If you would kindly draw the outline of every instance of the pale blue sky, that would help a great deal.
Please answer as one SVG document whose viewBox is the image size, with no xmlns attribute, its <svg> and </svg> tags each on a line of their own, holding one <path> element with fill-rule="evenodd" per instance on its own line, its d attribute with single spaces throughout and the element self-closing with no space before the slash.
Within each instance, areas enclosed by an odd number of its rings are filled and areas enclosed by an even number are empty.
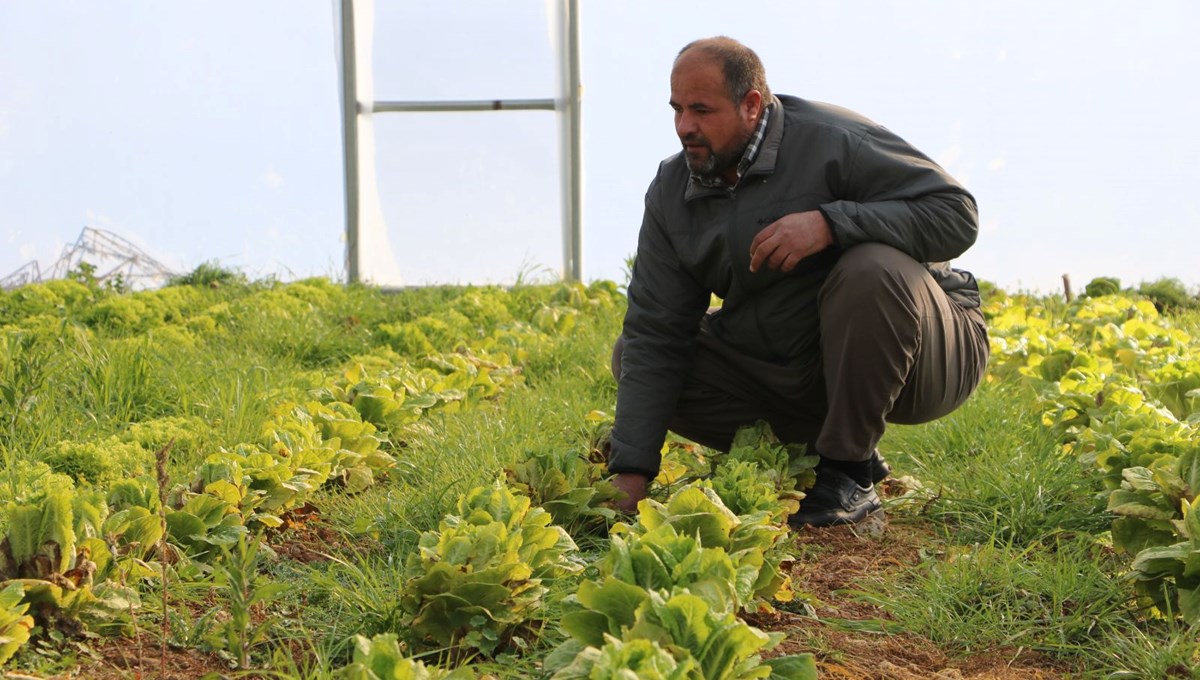
<svg viewBox="0 0 1200 680">
<path fill-rule="evenodd" d="M 1199 3 L 1162 1 L 784 2 L 582 0 L 585 182 L 585 278 L 620 278 L 624 257 L 634 250 L 644 191 L 661 159 L 678 150 L 667 100 L 672 55 L 689 39 L 724 33 L 758 50 L 775 91 L 846 105 L 891 128 L 947 167 L 976 194 L 984 232 L 959 265 L 1008 287 L 1057 288 L 1064 271 L 1081 285 L 1093 276 L 1113 273 L 1129 283 L 1169 275 L 1200 284 L 1200 163 Z M 330 0 L 39 2 L 0 1 L 0 277 L 34 258 L 47 267 L 86 224 L 115 231 L 181 271 L 213 258 L 257 276 L 342 275 L 343 219 L 334 5 Z M 394 114 L 376 117 L 380 187 L 393 245 L 407 282 L 511 281 L 522 268 L 561 266 L 555 116 L 540 111 L 477 114 Z M 402 2 L 376 2 L 375 93 L 378 99 L 545 97 L 555 94 L 555 71 L 542 0 Z"/>
</svg>

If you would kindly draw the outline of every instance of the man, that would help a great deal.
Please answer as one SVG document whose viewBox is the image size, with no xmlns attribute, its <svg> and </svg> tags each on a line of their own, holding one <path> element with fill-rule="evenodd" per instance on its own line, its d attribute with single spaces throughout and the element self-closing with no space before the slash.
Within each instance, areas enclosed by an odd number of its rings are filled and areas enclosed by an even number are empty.
<svg viewBox="0 0 1200 680">
<path fill-rule="evenodd" d="M 974 277 L 945 265 L 975 242 L 978 217 L 973 197 L 939 166 L 888 130 L 849 110 L 793 97 L 771 95 L 758 55 L 733 39 L 718 37 L 689 43 L 677 56 L 671 75 L 671 101 L 682 152 L 663 162 L 647 193 L 623 333 L 614 350 L 613 367 L 620 386 L 608 468 L 616 485 L 628 494 L 622 508 L 632 511 L 659 469 L 661 448 L 667 428 L 707 446 L 727 451 L 736 428 L 765 418 L 783 441 L 804 443 L 820 454 L 816 484 L 790 521 L 794 526 L 856 523 L 882 507 L 873 485 L 889 473 L 875 448 L 888 423 L 921 423 L 941 417 L 961 405 L 981 380 L 989 351 Z M 723 299 L 722 308 L 706 315 L 712 292 Z"/>
</svg>

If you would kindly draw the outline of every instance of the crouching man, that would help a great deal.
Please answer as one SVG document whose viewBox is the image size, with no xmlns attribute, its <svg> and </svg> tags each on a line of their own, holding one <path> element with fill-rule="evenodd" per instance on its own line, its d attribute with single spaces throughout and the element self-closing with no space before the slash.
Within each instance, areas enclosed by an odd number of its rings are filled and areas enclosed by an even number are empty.
<svg viewBox="0 0 1200 680">
<path fill-rule="evenodd" d="M 820 457 L 815 485 L 790 523 L 817 526 L 858 522 L 881 507 L 874 485 L 889 473 L 875 449 L 888 423 L 922 423 L 944 416 L 963 403 L 979 383 L 989 354 L 975 278 L 946 264 L 973 244 L 978 230 L 975 199 L 937 164 L 890 131 L 847 109 L 784 95 L 772 95 L 758 55 L 735 40 L 719 37 L 692 42 L 677 55 L 671 74 L 671 105 L 682 151 L 663 162 L 647 193 L 622 336 L 614 348 L 613 369 L 620 385 L 608 468 L 627 497 L 623 509 L 633 510 L 660 467 L 660 449 L 668 429 L 709 447 L 727 451 L 738 427 L 766 419 L 782 441 L 808 444 Z M 708 312 L 712 292 L 724 299 L 720 310 Z"/>
</svg>

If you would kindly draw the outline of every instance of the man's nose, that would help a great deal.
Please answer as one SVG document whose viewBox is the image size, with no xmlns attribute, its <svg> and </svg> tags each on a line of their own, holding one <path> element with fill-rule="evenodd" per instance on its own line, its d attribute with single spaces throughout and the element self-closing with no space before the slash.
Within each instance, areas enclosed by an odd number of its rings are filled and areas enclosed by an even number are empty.
<svg viewBox="0 0 1200 680">
<path fill-rule="evenodd" d="M 699 131 L 694 117 L 685 112 L 677 114 L 675 123 L 677 134 L 680 138 L 684 138 Z"/>
</svg>

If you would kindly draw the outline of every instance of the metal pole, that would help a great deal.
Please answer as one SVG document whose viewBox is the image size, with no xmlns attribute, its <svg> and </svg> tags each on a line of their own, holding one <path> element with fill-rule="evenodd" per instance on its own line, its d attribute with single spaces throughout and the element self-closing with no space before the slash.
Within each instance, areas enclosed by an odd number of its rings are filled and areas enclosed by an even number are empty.
<svg viewBox="0 0 1200 680">
<path fill-rule="evenodd" d="M 568 206 L 568 218 L 564 224 L 564 273 L 570 281 L 582 281 L 582 133 L 581 114 L 582 86 L 581 81 L 579 0 L 567 0 L 567 33 L 565 45 L 567 84 L 565 93 L 567 124 L 567 141 L 565 170 L 567 174 L 567 195 L 563 197 Z"/>
<path fill-rule="evenodd" d="M 556 104 L 555 99 L 519 99 L 515 100 L 474 100 L 452 101 L 374 101 L 372 108 L 373 112 L 463 112 L 505 110 L 555 110 Z"/>
<path fill-rule="evenodd" d="M 579 0 L 561 0 L 567 15 L 559 27 L 562 32 L 563 102 L 552 99 L 474 100 L 444 102 L 434 101 L 374 101 L 367 104 L 369 112 L 440 112 L 506 110 L 556 110 L 560 104 L 563 108 L 565 131 L 562 139 L 563 203 L 563 275 L 567 280 L 582 281 L 582 150 Z M 342 108 L 346 225 L 346 261 L 348 282 L 360 282 L 359 251 L 359 137 L 357 124 L 363 108 L 358 101 L 355 35 L 354 0 L 341 0 Z"/>
<path fill-rule="evenodd" d="M 358 103 L 353 0 L 341 0 L 342 66 L 342 105 L 346 238 L 346 262 L 348 283 L 360 282 L 358 245 L 359 225 L 358 128 Z"/>
</svg>

